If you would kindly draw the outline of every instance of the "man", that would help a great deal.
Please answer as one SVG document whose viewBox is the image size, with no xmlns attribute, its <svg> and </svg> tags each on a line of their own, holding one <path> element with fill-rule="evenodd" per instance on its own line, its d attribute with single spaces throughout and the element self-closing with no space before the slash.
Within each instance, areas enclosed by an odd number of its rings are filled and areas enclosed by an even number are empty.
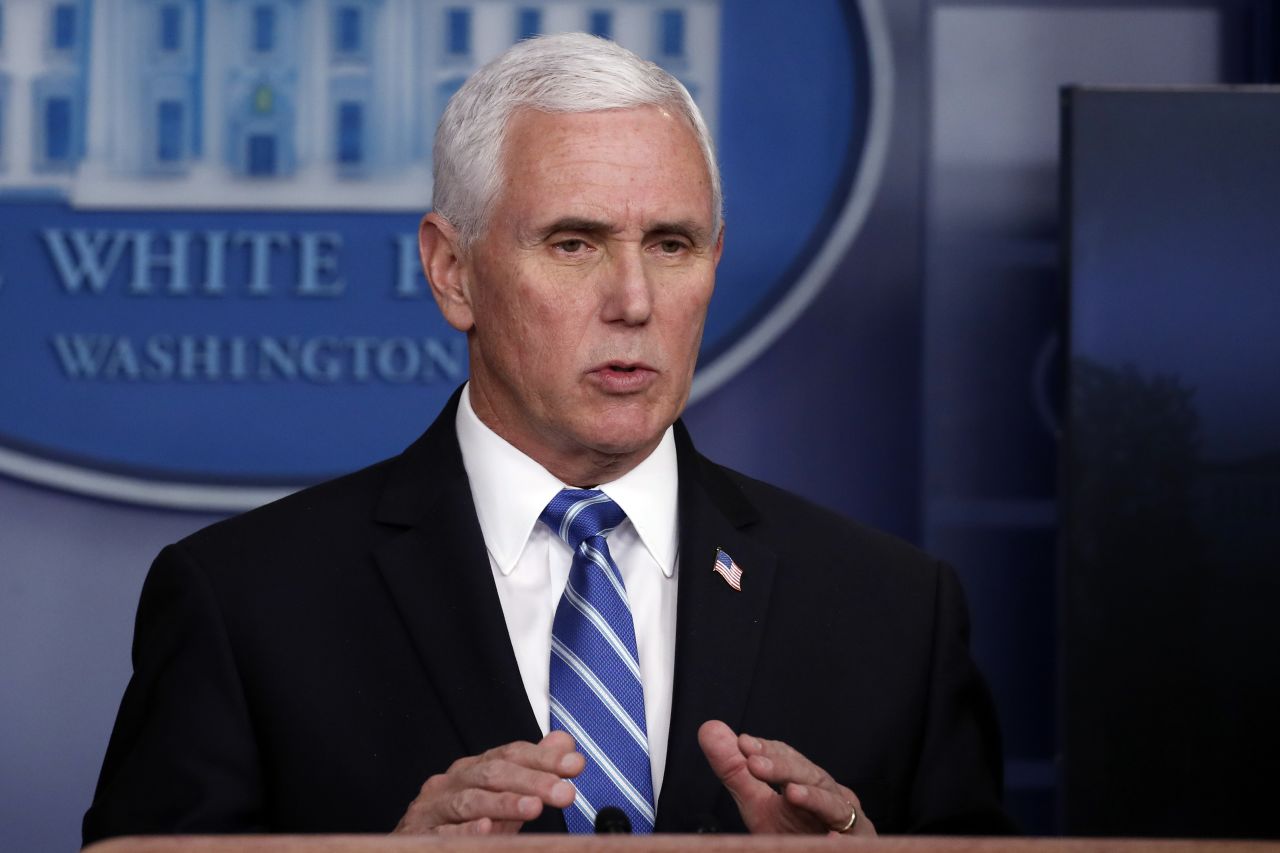
<svg viewBox="0 0 1280 853">
<path fill-rule="evenodd" d="M 135 668 L 84 829 L 86 841 L 117 833 L 250 831 L 495 833 L 530 829 L 588 831 L 605 806 L 619 806 L 635 831 L 749 830 L 755 832 L 1002 831 L 998 737 L 988 695 L 967 654 L 964 606 L 952 573 L 907 546 L 704 460 L 676 421 L 685 404 L 723 241 L 718 173 L 705 125 L 684 88 L 668 74 L 611 43 L 579 34 L 524 41 L 475 75 L 453 98 L 437 131 L 435 203 L 419 234 L 424 265 L 443 316 L 468 337 L 471 377 L 426 434 L 400 456 L 207 529 L 161 552 L 144 587 L 135 640 Z"/>
</svg>

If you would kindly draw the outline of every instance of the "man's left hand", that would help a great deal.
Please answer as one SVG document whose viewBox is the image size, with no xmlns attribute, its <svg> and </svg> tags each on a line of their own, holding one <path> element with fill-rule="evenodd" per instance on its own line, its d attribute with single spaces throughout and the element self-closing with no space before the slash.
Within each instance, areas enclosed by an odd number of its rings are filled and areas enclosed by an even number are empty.
<svg viewBox="0 0 1280 853">
<path fill-rule="evenodd" d="M 699 743 L 711 767 L 732 795 L 748 830 L 753 833 L 839 833 L 849 824 L 851 813 L 857 816 L 843 834 L 853 836 L 876 836 L 871 820 L 863 813 L 857 796 L 849 789 L 835 782 L 830 775 L 787 744 L 735 733 L 723 722 L 714 720 L 703 723 L 698 732 Z"/>
</svg>

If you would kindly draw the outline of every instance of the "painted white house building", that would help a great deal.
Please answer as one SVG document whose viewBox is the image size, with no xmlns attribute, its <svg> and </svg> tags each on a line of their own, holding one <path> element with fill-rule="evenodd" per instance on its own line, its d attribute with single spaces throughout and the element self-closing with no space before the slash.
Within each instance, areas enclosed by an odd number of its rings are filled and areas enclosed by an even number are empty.
<svg viewBox="0 0 1280 853">
<path fill-rule="evenodd" d="M 686 83 L 715 131 L 719 85 L 721 0 L 169 0 L 0 0 L 0 195 L 56 191 L 77 207 L 395 209 L 424 207 L 430 200 L 430 142 L 445 102 L 470 73 L 519 39 L 540 33 L 583 30 L 613 39 L 665 67 Z"/>
</svg>

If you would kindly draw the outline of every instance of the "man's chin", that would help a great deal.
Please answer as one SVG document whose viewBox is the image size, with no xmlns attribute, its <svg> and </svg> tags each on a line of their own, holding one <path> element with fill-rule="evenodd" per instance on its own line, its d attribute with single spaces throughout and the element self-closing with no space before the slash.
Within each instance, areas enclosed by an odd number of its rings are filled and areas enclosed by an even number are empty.
<svg viewBox="0 0 1280 853">
<path fill-rule="evenodd" d="M 597 455 L 622 458 L 639 456 L 641 460 L 658 445 L 669 424 L 660 420 L 639 424 L 629 421 L 614 423 L 606 418 L 598 422 L 582 437 L 581 444 L 589 448 Z"/>
<path fill-rule="evenodd" d="M 642 440 L 619 440 L 597 436 L 592 437 L 582 443 L 598 456 L 624 458 L 638 456 L 642 459 L 657 445 L 661 437 L 661 432 L 656 436 L 647 436 Z"/>
</svg>

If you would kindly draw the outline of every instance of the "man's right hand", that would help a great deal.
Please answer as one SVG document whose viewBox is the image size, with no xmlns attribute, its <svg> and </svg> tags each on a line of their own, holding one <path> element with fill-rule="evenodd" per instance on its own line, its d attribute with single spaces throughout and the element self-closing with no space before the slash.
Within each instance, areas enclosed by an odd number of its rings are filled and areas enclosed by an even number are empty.
<svg viewBox="0 0 1280 853">
<path fill-rule="evenodd" d="M 472 756 L 456 760 L 446 772 L 428 778 L 396 828 L 395 833 L 422 834 L 471 834 L 516 833 L 524 822 L 537 818 L 545 805 L 564 809 L 573 803 L 576 788 L 565 779 L 577 776 L 585 767 L 585 757 L 578 752 L 571 736 L 561 731 L 553 731 L 536 744 L 517 742 L 494 748 L 478 756 Z"/>
</svg>

